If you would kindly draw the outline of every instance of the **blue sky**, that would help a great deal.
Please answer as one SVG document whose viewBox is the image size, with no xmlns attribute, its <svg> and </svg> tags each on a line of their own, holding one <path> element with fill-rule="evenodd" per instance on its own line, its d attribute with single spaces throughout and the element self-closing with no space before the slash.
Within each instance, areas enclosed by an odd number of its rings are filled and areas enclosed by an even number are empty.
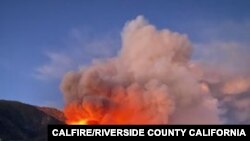
<svg viewBox="0 0 250 141">
<path fill-rule="evenodd" d="M 135 1 L 111 0 L 49 0 L 0 0 L 0 91 L 1 89 L 0 99 L 5 99 L 16 100 L 36 105 L 43 105 L 59 107 L 63 107 L 63 97 L 59 90 L 59 86 L 63 73 L 69 70 L 75 70 L 82 66 L 90 63 L 92 59 L 109 57 L 115 55 L 120 47 L 120 33 L 125 23 L 139 15 L 142 15 L 158 28 L 167 28 L 173 31 L 187 34 L 193 44 L 199 46 L 204 44 L 208 45 L 216 42 L 234 44 L 249 48 L 250 34 L 250 1 L 246 0 L 139 0 Z M 194 58 L 198 58 L 202 56 L 202 52 L 198 49 L 194 51 Z"/>
</svg>

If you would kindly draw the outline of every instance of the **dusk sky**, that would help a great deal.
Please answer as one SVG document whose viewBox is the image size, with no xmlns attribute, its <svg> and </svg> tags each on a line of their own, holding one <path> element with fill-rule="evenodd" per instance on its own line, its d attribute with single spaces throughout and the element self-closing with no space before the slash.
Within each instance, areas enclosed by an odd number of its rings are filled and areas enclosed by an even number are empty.
<svg viewBox="0 0 250 141">
<path fill-rule="evenodd" d="M 63 97 L 60 91 L 59 87 L 62 77 L 65 72 L 78 69 L 91 63 L 93 59 L 104 58 L 115 56 L 121 47 L 120 34 L 126 22 L 135 18 L 139 15 L 143 15 L 148 21 L 160 29 L 166 28 L 179 33 L 187 34 L 194 47 L 193 60 L 200 59 L 203 54 L 200 46 L 209 47 L 217 43 L 222 44 L 233 44 L 239 46 L 246 54 L 250 53 L 250 0 L 132 0 L 130 1 L 116 0 L 31 0 L 0 0 L 0 91 L 1 89 L 0 99 L 15 100 L 35 105 L 50 106 L 61 108 L 63 107 Z M 209 59 L 205 57 L 203 59 Z M 244 66 L 245 64 L 239 64 Z"/>
</svg>

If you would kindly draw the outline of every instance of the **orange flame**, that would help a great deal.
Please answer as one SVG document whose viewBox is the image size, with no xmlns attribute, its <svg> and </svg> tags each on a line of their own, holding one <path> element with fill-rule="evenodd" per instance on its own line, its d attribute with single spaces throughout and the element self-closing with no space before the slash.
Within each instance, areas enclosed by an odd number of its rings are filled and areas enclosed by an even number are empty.
<svg viewBox="0 0 250 141">
<path fill-rule="evenodd" d="M 95 120 L 92 118 L 87 117 L 86 113 L 83 112 L 83 110 L 79 109 L 77 105 L 74 103 L 73 103 L 69 104 L 69 105 L 65 107 L 64 111 L 66 118 L 66 124 L 71 125 L 89 125 L 98 124 L 100 123 L 96 120 Z"/>
<path fill-rule="evenodd" d="M 173 109 L 167 107 L 172 107 L 171 104 L 173 103 L 166 103 L 170 105 L 165 105 L 167 99 L 166 94 L 161 92 L 162 91 L 150 92 L 156 97 L 151 98 L 149 102 L 142 101 L 141 96 L 144 91 L 132 91 L 132 90 L 127 93 L 117 90 L 115 95 L 111 95 L 114 97 L 109 97 L 110 100 L 112 100 L 112 104 L 110 107 L 101 105 L 103 103 L 95 103 L 96 101 L 87 102 L 77 101 L 71 101 L 65 105 L 64 112 L 66 119 L 66 124 L 85 124 L 89 125 L 98 124 L 104 125 L 111 124 L 116 124 L 120 125 L 125 124 L 149 124 L 166 123 L 168 119 L 167 120 L 167 115 L 163 117 L 156 116 L 155 113 L 158 112 L 166 113 L 171 111 Z M 164 111 L 160 111 L 163 110 L 158 108 L 162 106 L 166 106 L 166 110 L 165 108 Z M 154 109 L 160 110 L 156 112 Z M 123 101 L 121 105 L 121 100 Z"/>
<path fill-rule="evenodd" d="M 151 118 L 146 114 L 148 113 L 140 114 L 134 114 L 137 113 L 139 107 L 134 104 L 129 104 L 125 106 L 121 106 L 117 107 L 111 111 L 109 113 L 108 117 L 106 116 L 100 115 L 98 110 L 96 108 L 95 110 L 86 108 L 88 107 L 86 104 L 84 109 L 80 106 L 72 102 L 65 107 L 64 111 L 66 118 L 66 124 L 71 125 L 88 125 L 107 124 L 152 124 L 151 122 Z"/>
<path fill-rule="evenodd" d="M 87 125 L 88 124 L 87 120 L 83 119 L 76 121 L 68 121 L 67 124 L 72 125 Z"/>
</svg>

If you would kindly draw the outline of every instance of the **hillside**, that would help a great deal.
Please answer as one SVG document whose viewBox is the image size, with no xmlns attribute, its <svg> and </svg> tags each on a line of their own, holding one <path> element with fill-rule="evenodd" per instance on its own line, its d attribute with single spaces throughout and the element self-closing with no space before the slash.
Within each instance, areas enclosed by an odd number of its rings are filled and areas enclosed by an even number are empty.
<svg viewBox="0 0 250 141">
<path fill-rule="evenodd" d="M 7 141 L 11 140 L 12 141 L 42 141 L 46 140 L 47 134 L 47 125 L 50 124 L 63 124 L 62 119 L 58 119 L 54 118 L 57 116 L 50 116 L 52 115 L 46 112 L 55 111 L 59 114 L 61 112 L 52 108 L 41 108 L 47 110 L 40 110 L 42 109 L 35 106 L 34 106 L 14 101 L 12 101 L 0 100 L 0 140 L 3 141 Z M 62 113 L 59 115 L 63 115 Z"/>
</svg>

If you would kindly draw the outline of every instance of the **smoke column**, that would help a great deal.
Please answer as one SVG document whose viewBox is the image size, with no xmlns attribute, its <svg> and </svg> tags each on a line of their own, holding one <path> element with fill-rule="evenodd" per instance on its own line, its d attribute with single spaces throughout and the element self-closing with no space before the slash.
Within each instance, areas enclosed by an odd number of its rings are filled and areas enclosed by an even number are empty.
<svg viewBox="0 0 250 141">
<path fill-rule="evenodd" d="M 209 87 L 205 82 L 201 84 L 201 81 L 194 72 L 190 60 L 192 50 L 192 46 L 186 35 L 173 32 L 167 29 L 159 30 L 155 27 L 147 22 L 142 16 L 138 16 L 137 18 L 126 23 L 121 35 L 122 39 L 121 51 L 115 57 L 103 60 L 99 60 L 94 62 L 89 66 L 76 72 L 68 72 L 64 77 L 61 86 L 64 96 L 66 102 L 64 112 L 68 123 L 76 123 L 83 120 L 94 121 L 100 124 L 217 124 L 221 123 L 219 116 L 218 101 L 210 93 Z M 229 86 L 225 86 L 225 90 L 230 94 L 230 90 Z M 238 86 L 244 88 L 249 86 Z"/>
</svg>

